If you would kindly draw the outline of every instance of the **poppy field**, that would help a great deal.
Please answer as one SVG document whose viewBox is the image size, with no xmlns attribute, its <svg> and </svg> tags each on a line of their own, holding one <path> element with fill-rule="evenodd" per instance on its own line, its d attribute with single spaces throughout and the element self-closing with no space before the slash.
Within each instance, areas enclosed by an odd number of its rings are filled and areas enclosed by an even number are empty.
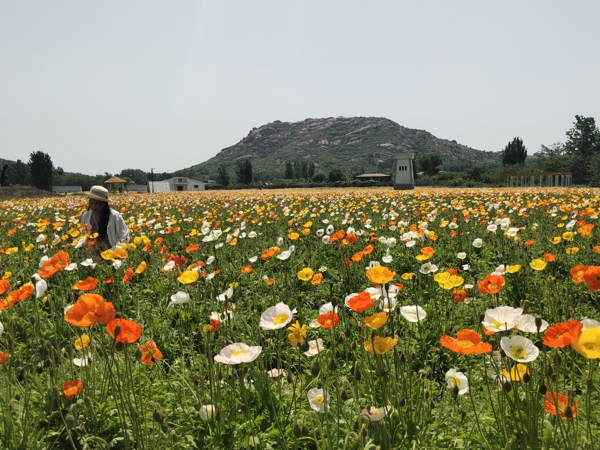
<svg viewBox="0 0 600 450">
<path fill-rule="evenodd" d="M 599 449 L 600 270 L 599 189 L 523 189 L 427 190 L 353 189 L 203 192 L 112 196 L 111 207 L 121 213 L 130 230 L 130 244 L 98 252 L 94 237 L 79 224 L 88 202 L 80 196 L 2 201 L 0 223 L 0 447 L 8 449 L 452 449 Z"/>
</svg>

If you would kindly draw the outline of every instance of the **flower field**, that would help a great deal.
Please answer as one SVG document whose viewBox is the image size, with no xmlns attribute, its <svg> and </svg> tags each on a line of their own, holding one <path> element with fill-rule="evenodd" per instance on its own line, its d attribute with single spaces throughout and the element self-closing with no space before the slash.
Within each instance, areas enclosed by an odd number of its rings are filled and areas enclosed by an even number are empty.
<svg viewBox="0 0 600 450">
<path fill-rule="evenodd" d="M 8 449 L 376 449 L 590 449 L 600 447 L 599 361 L 600 357 L 600 232 L 596 226 L 600 212 L 600 190 L 584 189 L 415 190 L 411 191 L 333 189 L 320 191 L 240 191 L 114 196 L 111 207 L 122 213 L 131 233 L 131 244 L 100 252 L 93 245 L 96 238 L 79 225 L 87 204 L 85 197 L 3 201 L 0 223 L 0 447 Z"/>
</svg>

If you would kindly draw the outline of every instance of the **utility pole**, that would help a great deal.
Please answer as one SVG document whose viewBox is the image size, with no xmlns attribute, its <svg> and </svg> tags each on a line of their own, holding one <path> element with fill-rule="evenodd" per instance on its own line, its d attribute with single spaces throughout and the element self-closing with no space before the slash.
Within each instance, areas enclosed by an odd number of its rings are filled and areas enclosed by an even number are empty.
<svg viewBox="0 0 600 450">
<path fill-rule="evenodd" d="M 154 189 L 154 185 L 153 187 L 154 181 L 154 177 L 153 170 L 155 169 L 151 168 L 151 193 L 153 193 Z"/>
</svg>

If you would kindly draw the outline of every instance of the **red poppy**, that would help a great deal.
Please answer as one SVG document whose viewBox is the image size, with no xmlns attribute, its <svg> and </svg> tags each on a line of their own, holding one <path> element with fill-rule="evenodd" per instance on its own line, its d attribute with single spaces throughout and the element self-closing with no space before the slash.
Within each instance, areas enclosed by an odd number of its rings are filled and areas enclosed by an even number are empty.
<svg viewBox="0 0 600 450">
<path fill-rule="evenodd" d="M 220 321 L 216 319 L 210 321 L 210 332 L 212 332 L 214 333 L 218 331 L 220 327 Z"/>
<path fill-rule="evenodd" d="M 140 336 L 142 331 L 141 326 L 134 322 L 126 319 L 115 319 L 107 324 L 107 330 L 111 337 L 118 342 L 125 344 L 130 344 L 138 340 Z M 117 336 L 115 338 L 115 328 L 119 325 L 120 330 Z"/>
<path fill-rule="evenodd" d="M 496 294 L 501 290 L 504 285 L 505 281 L 504 277 L 497 275 L 487 275 L 483 280 L 479 282 L 478 287 L 480 292 L 486 294 Z"/>
<path fill-rule="evenodd" d="M 457 338 L 454 338 L 448 335 L 445 335 L 440 338 L 441 345 L 451 350 L 460 354 L 479 354 L 491 352 L 492 348 L 491 344 L 481 342 L 481 338 L 475 331 L 468 329 L 462 329 L 457 334 Z"/>
<path fill-rule="evenodd" d="M 147 343 L 141 344 L 139 348 L 141 352 L 140 362 L 146 365 L 150 365 L 159 360 L 162 359 L 163 355 L 156 345 L 156 343 L 151 339 L 146 342 Z"/>
<path fill-rule="evenodd" d="M 348 268 L 352 267 L 352 262 L 349 258 L 345 257 L 344 260 L 345 267 L 348 269 Z"/>
<path fill-rule="evenodd" d="M 551 414 L 555 415 L 560 415 L 561 418 L 573 418 L 577 417 L 577 409 L 578 403 L 574 401 L 569 402 L 568 396 L 552 391 L 548 391 L 545 396 L 545 401 L 543 406 L 546 411 Z M 569 406 L 571 411 L 568 417 L 565 412 Z"/>
<path fill-rule="evenodd" d="M 353 244 L 357 242 L 357 238 L 355 234 L 354 233 L 351 233 L 347 234 L 345 239 L 346 239 L 347 244 Z"/>
<path fill-rule="evenodd" d="M 324 314 L 319 315 L 317 319 L 317 322 L 324 328 L 329 329 L 335 326 L 339 323 L 339 318 L 338 314 L 332 311 L 331 311 Z"/>
<path fill-rule="evenodd" d="M 74 380 L 72 381 L 68 381 L 63 384 L 62 389 L 63 394 L 68 398 L 78 395 L 82 392 L 83 385 L 82 381 L 78 380 Z"/>
<path fill-rule="evenodd" d="M 545 330 L 543 341 L 543 344 L 549 347 L 553 347 L 558 348 L 567 346 L 578 340 L 582 332 L 583 324 L 579 321 L 570 321 L 557 323 Z"/>
<path fill-rule="evenodd" d="M 370 308 L 374 305 L 375 301 L 368 292 L 363 291 L 359 294 L 354 296 L 348 300 L 347 305 L 350 309 L 356 312 L 361 312 L 366 310 Z"/>
<path fill-rule="evenodd" d="M 8 351 L 9 350 L 5 350 L 1 352 L 0 353 L 0 365 L 5 363 L 10 359 L 10 355 Z"/>
<path fill-rule="evenodd" d="M 600 266 L 589 266 L 586 270 L 583 275 L 583 280 L 588 286 L 590 291 L 595 291 L 600 290 Z"/>
</svg>

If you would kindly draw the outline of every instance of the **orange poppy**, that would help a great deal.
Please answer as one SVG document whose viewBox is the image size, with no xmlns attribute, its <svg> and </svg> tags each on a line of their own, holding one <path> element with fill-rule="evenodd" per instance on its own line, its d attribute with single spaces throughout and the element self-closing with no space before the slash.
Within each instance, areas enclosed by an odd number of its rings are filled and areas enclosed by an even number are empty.
<svg viewBox="0 0 600 450">
<path fill-rule="evenodd" d="M 535 245 L 536 241 L 534 240 L 528 239 L 530 240 L 525 241 L 524 246 L 526 247 L 530 247 L 534 245 Z"/>
<path fill-rule="evenodd" d="M 543 256 L 544 260 L 547 262 L 552 262 L 555 260 L 556 256 L 555 254 L 544 253 Z"/>
<path fill-rule="evenodd" d="M 0 299 L 0 310 L 6 310 L 13 306 L 19 300 L 18 296 L 13 293 L 17 291 L 11 291 L 4 299 Z"/>
<path fill-rule="evenodd" d="M 570 272 L 571 278 L 572 276 L 572 281 L 576 283 L 581 283 L 584 281 L 583 276 L 586 270 L 587 270 L 587 266 L 583 265 L 584 264 L 579 264 L 571 269 Z"/>
<path fill-rule="evenodd" d="M 454 301 L 457 302 L 464 302 L 464 299 L 465 301 L 467 295 L 465 290 L 463 289 L 456 289 L 452 291 Z"/>
<path fill-rule="evenodd" d="M 72 381 L 68 381 L 63 384 L 62 389 L 63 394 L 68 398 L 78 395 L 82 392 L 83 385 L 82 381 L 78 380 L 74 380 Z"/>
<path fill-rule="evenodd" d="M 504 285 L 505 281 L 504 277 L 497 275 L 487 275 L 483 280 L 478 283 L 478 288 L 481 293 L 488 294 L 496 294 L 501 290 Z"/>
<path fill-rule="evenodd" d="M 80 296 L 74 305 L 68 309 L 64 316 L 65 321 L 77 326 L 84 327 L 89 327 L 95 323 L 99 322 L 105 325 L 109 323 L 114 319 L 115 313 L 113 304 L 110 302 L 105 302 L 102 296 L 95 294 L 85 294 Z"/>
<path fill-rule="evenodd" d="M 318 286 L 323 281 L 323 277 L 322 273 L 315 273 L 311 281 L 311 284 L 315 286 Z"/>
<path fill-rule="evenodd" d="M 218 331 L 220 327 L 220 321 L 216 319 L 210 321 L 210 332 L 214 333 Z"/>
<path fill-rule="evenodd" d="M 147 343 L 141 344 L 139 348 L 141 352 L 140 362 L 146 365 L 150 365 L 159 360 L 162 359 L 163 355 L 156 345 L 156 343 L 151 339 L 146 342 Z"/>
<path fill-rule="evenodd" d="M 266 277 L 268 278 L 264 278 L 265 283 L 270 286 L 273 285 L 275 280 L 272 278 L 270 278 Z"/>
<path fill-rule="evenodd" d="M 89 277 L 84 280 L 78 282 L 73 286 L 73 290 L 74 289 L 82 291 L 89 291 L 95 289 L 98 283 L 98 279 L 97 279 L 93 277 Z"/>
<path fill-rule="evenodd" d="M 0 295 L 2 295 L 7 292 L 10 288 L 10 284 L 9 281 L 2 279 L 4 280 L 0 280 Z"/>
<path fill-rule="evenodd" d="M 352 261 L 356 262 L 360 262 L 362 259 L 364 255 L 364 252 L 360 251 L 356 253 L 351 257 Z"/>
<path fill-rule="evenodd" d="M 138 266 L 135 271 L 136 274 L 141 274 L 145 271 L 147 267 L 147 263 L 144 261 L 142 261 Z"/>
<path fill-rule="evenodd" d="M 420 250 L 421 254 L 422 254 L 429 257 L 433 256 L 435 254 L 436 250 L 431 247 L 424 247 Z"/>
<path fill-rule="evenodd" d="M 571 321 L 556 323 L 545 330 L 543 341 L 543 344 L 549 347 L 553 347 L 558 348 L 567 346 L 578 340 L 582 332 L 583 324 L 580 322 L 571 320 Z"/>
<path fill-rule="evenodd" d="M 600 266 L 589 266 L 586 270 L 583 275 L 583 280 L 588 286 L 590 291 L 595 291 L 600 290 Z"/>
<path fill-rule="evenodd" d="M 158 246 L 162 244 L 163 244 L 164 240 L 164 238 L 161 237 L 157 238 L 154 242 L 154 244 Z"/>
<path fill-rule="evenodd" d="M 346 243 L 351 245 L 357 242 L 357 238 L 355 234 L 354 233 L 350 233 L 346 235 Z"/>
<path fill-rule="evenodd" d="M 112 277 L 108 277 L 103 280 L 103 283 L 108 284 L 112 283 L 114 280 L 114 278 Z"/>
<path fill-rule="evenodd" d="M 127 268 L 124 275 L 122 279 L 123 282 L 128 282 L 132 279 L 134 272 L 132 268 L 130 267 L 128 268 Z"/>
<path fill-rule="evenodd" d="M 347 305 L 350 309 L 356 312 L 361 312 L 366 310 L 370 308 L 374 305 L 375 301 L 368 292 L 363 291 L 359 294 L 354 296 L 348 300 Z"/>
<path fill-rule="evenodd" d="M 596 245 L 598 246 L 594 246 L 593 249 L 595 253 L 600 253 L 600 245 Z"/>
<path fill-rule="evenodd" d="M 186 258 L 182 255 L 171 255 L 170 260 L 170 261 L 174 261 L 176 266 L 180 267 L 186 264 Z"/>
<path fill-rule="evenodd" d="M 136 322 L 125 319 L 119 319 L 121 318 L 113 320 L 107 324 L 107 330 L 111 337 L 118 342 L 125 344 L 130 344 L 138 340 L 141 334 L 142 328 Z M 115 330 L 118 325 L 121 329 L 116 337 L 115 335 Z"/>
<path fill-rule="evenodd" d="M 562 418 L 574 418 L 577 417 L 577 408 L 578 404 L 575 400 L 570 402 L 568 396 L 559 393 L 554 391 L 548 391 L 545 396 L 545 401 L 543 407 L 547 412 L 556 416 L 558 415 Z M 565 411 L 570 404 L 571 412 L 569 417 L 565 414 Z"/>
<path fill-rule="evenodd" d="M 142 250 L 145 252 L 149 251 L 150 250 L 152 246 L 150 242 L 148 242 L 143 248 Z"/>
<path fill-rule="evenodd" d="M 371 254 L 373 252 L 374 248 L 372 245 L 367 245 L 362 251 L 363 254 L 366 255 Z"/>
<path fill-rule="evenodd" d="M 252 272 L 253 268 L 252 265 L 248 265 L 241 268 L 241 273 L 248 273 Z"/>
<path fill-rule="evenodd" d="M 395 275 L 395 272 L 390 271 L 387 267 L 379 265 L 378 266 L 374 266 L 370 268 L 366 271 L 366 275 L 369 280 L 375 285 L 379 285 L 388 283 L 392 280 Z"/>
<path fill-rule="evenodd" d="M 330 242 L 333 242 L 344 238 L 345 234 L 345 231 L 343 230 L 339 230 L 333 234 L 330 238 Z"/>
<path fill-rule="evenodd" d="M 197 244 L 189 244 L 186 248 L 186 253 L 190 253 L 199 249 L 199 245 Z"/>
<path fill-rule="evenodd" d="M 345 267 L 348 269 L 348 268 L 352 267 L 352 263 L 353 264 L 350 258 L 345 257 L 344 260 Z"/>
<path fill-rule="evenodd" d="M 454 338 L 448 335 L 445 335 L 440 338 L 441 345 L 452 351 L 462 354 L 481 354 L 491 352 L 492 348 L 491 344 L 481 342 L 481 338 L 478 333 L 470 329 L 462 329 L 457 334 L 457 338 Z"/>
<path fill-rule="evenodd" d="M 457 275 L 458 273 L 457 269 L 449 268 L 451 269 L 447 269 L 445 272 L 449 273 L 451 275 Z"/>
<path fill-rule="evenodd" d="M 317 321 L 323 328 L 329 329 L 335 326 L 339 323 L 339 318 L 338 314 L 333 311 L 329 311 L 328 313 L 322 314 L 318 316 Z"/>
<path fill-rule="evenodd" d="M 1 352 L 0 353 L 0 365 L 5 363 L 10 359 L 10 355 L 8 351 L 9 350 L 5 350 Z"/>
</svg>

